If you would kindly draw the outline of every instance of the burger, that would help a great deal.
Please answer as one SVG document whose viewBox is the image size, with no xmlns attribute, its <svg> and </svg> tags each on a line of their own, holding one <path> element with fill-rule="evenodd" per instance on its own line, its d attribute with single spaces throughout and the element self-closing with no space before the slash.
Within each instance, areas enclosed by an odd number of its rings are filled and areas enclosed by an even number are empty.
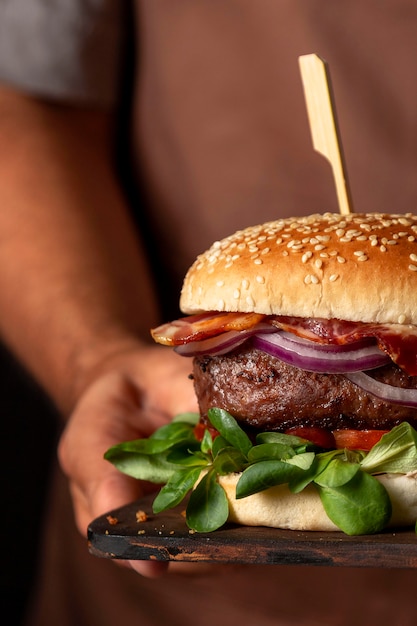
<svg viewBox="0 0 417 626">
<path fill-rule="evenodd" d="M 241 230 L 216 243 L 197 258 L 185 276 L 180 299 L 181 318 L 152 329 L 153 339 L 189 359 L 200 415 L 182 415 L 147 439 L 115 446 L 105 456 L 123 470 L 139 478 L 166 483 L 153 503 L 156 513 L 177 504 L 190 492 L 186 518 L 190 527 L 200 531 L 214 530 L 227 521 L 247 525 L 262 525 L 299 530 L 342 530 L 349 534 L 376 533 L 388 526 L 414 525 L 417 517 L 417 264 L 417 216 L 409 214 L 324 214 L 282 219 Z"/>
</svg>

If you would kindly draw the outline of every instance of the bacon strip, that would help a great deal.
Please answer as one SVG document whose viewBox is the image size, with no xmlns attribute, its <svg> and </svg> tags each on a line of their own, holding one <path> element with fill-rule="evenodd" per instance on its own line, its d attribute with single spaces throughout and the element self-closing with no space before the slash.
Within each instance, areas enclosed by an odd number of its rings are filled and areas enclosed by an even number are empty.
<svg viewBox="0 0 417 626">
<path fill-rule="evenodd" d="M 379 324 L 345 321 L 334 319 L 302 318 L 278 316 L 269 316 L 253 313 L 221 313 L 211 312 L 192 316 L 184 317 L 151 330 L 152 336 L 156 342 L 166 345 L 173 346 L 201 340 L 231 330 L 242 330 L 250 328 L 261 322 L 271 324 L 279 329 L 294 333 L 298 336 L 321 343 L 326 343 L 340 345 L 351 343 L 364 338 L 374 338 L 378 344 L 379 348 L 385 351 L 398 366 L 412 376 L 417 376 L 417 327 L 412 325 L 388 324 Z"/>
<path fill-rule="evenodd" d="M 156 342 L 165 345 L 173 346 L 188 343 L 192 341 L 199 341 L 218 334 L 232 330 L 245 330 L 251 328 L 266 318 L 266 315 L 254 313 L 224 313 L 210 312 L 177 319 L 175 321 L 163 324 L 156 328 L 151 330 L 151 335 Z"/>
</svg>

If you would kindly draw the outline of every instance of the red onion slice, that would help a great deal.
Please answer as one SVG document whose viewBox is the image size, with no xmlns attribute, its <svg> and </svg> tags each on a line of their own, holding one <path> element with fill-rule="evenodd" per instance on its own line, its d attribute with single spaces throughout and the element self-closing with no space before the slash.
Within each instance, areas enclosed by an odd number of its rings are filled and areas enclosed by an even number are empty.
<svg viewBox="0 0 417 626">
<path fill-rule="evenodd" d="M 391 403 L 413 408 L 417 408 L 417 389 L 395 387 L 376 380 L 363 372 L 347 373 L 346 378 L 368 393 L 372 394 L 380 399 Z"/>
<path fill-rule="evenodd" d="M 195 341 L 175 346 L 174 351 L 183 356 L 200 356 L 205 354 L 210 355 L 222 355 L 232 350 L 242 344 L 250 337 L 257 333 L 267 334 L 277 332 L 276 328 L 269 324 L 258 324 L 251 328 L 239 331 L 228 331 L 212 337 L 199 341 Z"/>
<path fill-rule="evenodd" d="M 335 345 L 321 344 L 298 337 L 294 334 L 283 331 L 268 335 L 256 334 L 252 339 L 254 347 L 264 351 L 285 362 L 308 371 L 323 373 L 343 374 L 349 372 L 355 372 L 379 367 L 391 361 L 390 357 L 380 350 L 375 343 L 368 340 L 362 340 L 354 343 L 342 345 Z"/>
</svg>

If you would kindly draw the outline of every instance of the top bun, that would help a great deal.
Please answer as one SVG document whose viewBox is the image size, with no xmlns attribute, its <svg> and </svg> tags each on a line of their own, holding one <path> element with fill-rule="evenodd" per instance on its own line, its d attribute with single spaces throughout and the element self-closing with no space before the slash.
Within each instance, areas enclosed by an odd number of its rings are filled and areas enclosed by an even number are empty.
<svg viewBox="0 0 417 626">
<path fill-rule="evenodd" d="M 409 214 L 356 214 L 344 215 L 327 213 L 302 217 L 283 219 L 248 228 L 215 243 L 204 253 L 198 256 L 185 277 L 180 300 L 181 311 L 188 314 L 206 311 L 252 312 L 270 315 L 287 315 L 301 317 L 337 318 L 342 320 L 384 323 L 417 324 L 417 216 Z"/>
</svg>

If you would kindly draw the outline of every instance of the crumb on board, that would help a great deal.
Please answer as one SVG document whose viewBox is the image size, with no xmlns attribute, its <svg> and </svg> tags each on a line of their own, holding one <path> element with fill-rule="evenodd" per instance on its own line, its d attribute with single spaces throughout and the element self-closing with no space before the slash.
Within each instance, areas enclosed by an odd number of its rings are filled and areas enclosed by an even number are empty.
<svg viewBox="0 0 417 626">
<path fill-rule="evenodd" d="M 110 525 L 116 525 L 118 522 L 118 518 L 114 517 L 111 515 L 107 515 L 106 518 Z"/>
<path fill-rule="evenodd" d="M 138 535 L 142 535 L 145 534 L 145 530 L 141 529 L 142 530 L 138 530 L 137 533 Z"/>
<path fill-rule="evenodd" d="M 145 522 L 148 518 L 148 517 L 145 511 L 141 510 L 137 510 L 135 516 L 136 514 L 136 521 L 140 523 L 141 522 Z"/>
</svg>

